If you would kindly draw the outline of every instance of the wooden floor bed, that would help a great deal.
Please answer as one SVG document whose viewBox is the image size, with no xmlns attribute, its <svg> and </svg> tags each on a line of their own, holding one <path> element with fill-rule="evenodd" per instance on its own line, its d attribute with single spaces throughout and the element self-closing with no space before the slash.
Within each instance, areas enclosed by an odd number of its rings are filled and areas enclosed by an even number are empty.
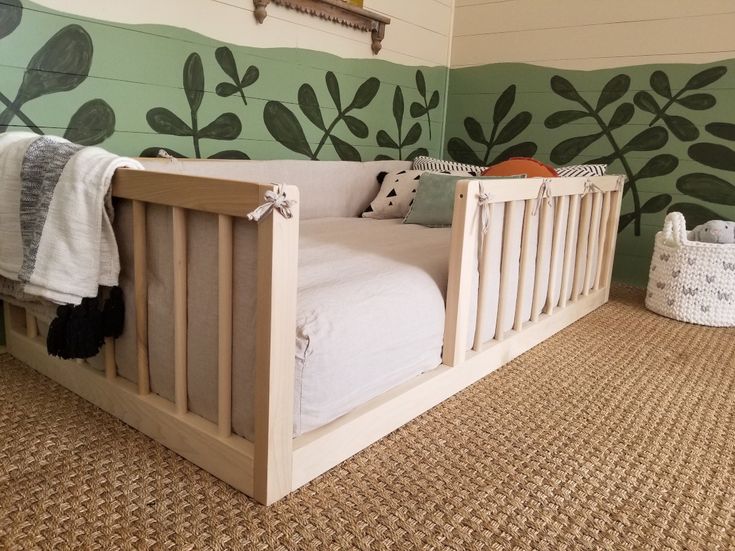
<svg viewBox="0 0 735 551">
<path fill-rule="evenodd" d="M 622 179 L 616 176 L 586 178 L 463 180 L 457 185 L 450 253 L 442 365 L 383 394 L 329 424 L 293 438 L 294 332 L 296 314 L 299 229 L 299 204 L 294 205 L 292 219 L 274 212 L 257 223 L 257 274 L 255 404 L 255 436 L 252 442 L 232 432 L 232 425 L 233 301 L 233 223 L 263 203 L 265 194 L 276 186 L 205 177 L 149 171 L 118 170 L 113 182 L 113 195 L 119 200 L 132 201 L 135 298 L 135 317 L 125 329 L 136 334 L 138 380 L 135 384 L 118 375 L 113 341 L 105 342 L 103 373 L 82 362 L 69 362 L 48 356 L 34 316 L 21 306 L 5 303 L 8 351 L 17 358 L 262 503 L 271 504 L 605 303 L 608 298 L 622 192 Z M 218 333 L 217 358 L 217 423 L 190 412 L 187 400 L 187 293 L 187 265 L 199 259 L 187 256 L 187 212 L 200 211 L 218 219 L 216 282 Z M 175 396 L 173 402 L 151 392 L 149 364 L 146 207 L 151 204 L 168 206 L 172 214 Z M 491 238 L 482 239 L 483 211 L 495 203 L 505 205 L 504 242 L 510 239 L 511 219 L 522 217 L 520 260 L 503 251 L 500 269 L 497 314 L 501 319 L 514 310 L 513 328 L 483 342 L 479 330 L 470 351 L 467 346 L 473 326 L 482 327 L 488 309 L 474 308 L 489 292 Z M 530 321 L 523 322 L 524 282 L 529 271 L 535 271 Z M 550 247 L 550 268 L 545 278 L 535 251 Z M 517 292 L 509 293 L 511 268 L 519 274 Z M 284 186 L 288 198 L 298 200 L 298 187 Z M 540 216 L 537 233 L 532 234 L 532 217 Z M 546 290 L 561 287 L 558 301 Z M 513 202 L 526 202 L 523 209 L 512 208 Z M 569 209 L 564 224 L 560 209 Z"/>
</svg>

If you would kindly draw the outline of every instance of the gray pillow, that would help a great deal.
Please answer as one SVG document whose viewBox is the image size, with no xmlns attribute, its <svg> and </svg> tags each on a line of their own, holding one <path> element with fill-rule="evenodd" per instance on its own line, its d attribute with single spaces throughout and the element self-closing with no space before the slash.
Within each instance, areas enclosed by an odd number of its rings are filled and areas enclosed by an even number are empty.
<svg viewBox="0 0 735 551">
<path fill-rule="evenodd" d="M 420 177 L 416 193 L 414 197 L 409 211 L 403 222 L 407 224 L 417 224 L 429 227 L 449 227 L 452 223 L 456 183 L 461 180 L 470 179 L 490 180 L 494 179 L 525 178 L 526 174 L 510 176 L 457 176 L 425 172 Z"/>
</svg>

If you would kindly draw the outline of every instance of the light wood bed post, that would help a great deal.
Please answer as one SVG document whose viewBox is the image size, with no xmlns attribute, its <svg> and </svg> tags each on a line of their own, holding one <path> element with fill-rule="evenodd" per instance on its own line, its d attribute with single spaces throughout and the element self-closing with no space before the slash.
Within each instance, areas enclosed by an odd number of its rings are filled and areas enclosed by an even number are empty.
<svg viewBox="0 0 735 551">
<path fill-rule="evenodd" d="M 297 206 L 289 220 L 275 211 L 260 221 L 258 226 L 256 364 L 255 401 L 254 498 L 264 504 L 271 504 L 292 491 L 293 455 L 293 392 L 295 372 L 295 344 L 299 219 Z M 284 190 L 288 199 L 298 201 L 298 187 L 285 185 Z M 271 185 L 261 186 L 262 193 L 275 188 Z"/>
</svg>

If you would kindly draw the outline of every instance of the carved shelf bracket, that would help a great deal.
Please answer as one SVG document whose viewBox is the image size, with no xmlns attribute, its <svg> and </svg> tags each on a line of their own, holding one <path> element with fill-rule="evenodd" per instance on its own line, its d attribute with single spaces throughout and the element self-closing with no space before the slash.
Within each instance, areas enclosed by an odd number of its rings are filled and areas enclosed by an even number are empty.
<svg viewBox="0 0 735 551">
<path fill-rule="evenodd" d="M 272 2 L 276 4 L 360 30 L 371 33 L 372 50 L 375 55 L 381 50 L 386 27 L 392 21 L 388 17 L 347 3 L 342 0 L 254 0 L 254 16 L 259 23 L 263 23 L 267 15 L 267 7 Z"/>
</svg>

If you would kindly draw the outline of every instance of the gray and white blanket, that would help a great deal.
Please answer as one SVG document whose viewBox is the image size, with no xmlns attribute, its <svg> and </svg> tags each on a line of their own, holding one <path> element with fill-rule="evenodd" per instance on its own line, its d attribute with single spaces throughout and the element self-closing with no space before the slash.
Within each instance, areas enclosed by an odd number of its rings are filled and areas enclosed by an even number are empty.
<svg viewBox="0 0 735 551">
<path fill-rule="evenodd" d="M 144 169 L 140 163 L 132 159 L 117 156 L 97 147 L 83 147 L 57 137 L 17 132 L 0 135 L 0 275 L 19 284 L 26 294 L 41 297 L 57 303 L 79 304 L 83 297 L 97 297 L 99 286 L 117 286 L 120 268 L 118 251 L 112 226 L 111 182 L 115 169 L 122 167 Z"/>
</svg>

